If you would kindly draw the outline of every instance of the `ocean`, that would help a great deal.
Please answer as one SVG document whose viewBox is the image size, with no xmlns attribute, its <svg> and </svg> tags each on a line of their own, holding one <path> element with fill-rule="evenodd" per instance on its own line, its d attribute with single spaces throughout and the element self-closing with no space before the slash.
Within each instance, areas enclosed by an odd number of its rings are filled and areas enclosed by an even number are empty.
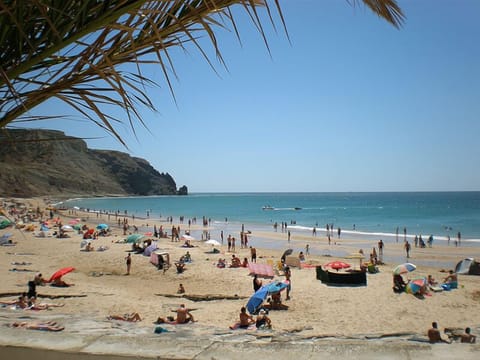
<svg viewBox="0 0 480 360">
<path fill-rule="evenodd" d="M 326 224 L 333 224 L 335 231 L 340 226 L 345 237 L 356 239 L 377 240 L 382 239 L 387 243 L 397 240 L 397 230 L 401 241 L 406 228 L 407 238 L 412 242 L 415 235 L 421 235 L 425 241 L 432 234 L 436 244 L 447 242 L 450 236 L 452 245 L 457 238 L 457 233 L 461 233 L 462 246 L 480 246 L 480 192 L 394 192 L 326 193 L 196 193 L 185 196 L 113 197 L 74 199 L 62 203 L 67 207 L 73 208 L 74 206 L 92 211 L 117 212 L 138 218 L 165 221 L 168 216 L 176 218 L 183 215 L 186 220 L 196 217 L 199 225 L 203 216 L 211 220 L 212 232 L 220 229 L 237 233 L 243 223 L 246 230 L 265 229 L 271 230 L 275 221 L 279 224 L 286 222 L 290 231 L 311 232 L 314 226 L 318 232 L 324 231 Z"/>
</svg>

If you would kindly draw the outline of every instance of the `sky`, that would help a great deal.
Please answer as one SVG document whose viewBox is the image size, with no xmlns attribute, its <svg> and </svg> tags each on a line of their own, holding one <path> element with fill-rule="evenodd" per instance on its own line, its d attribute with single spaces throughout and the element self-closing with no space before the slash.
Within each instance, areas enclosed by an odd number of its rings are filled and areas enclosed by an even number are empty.
<svg viewBox="0 0 480 360">
<path fill-rule="evenodd" d="M 220 48 L 228 69 L 218 63 L 216 74 L 191 45 L 188 53 L 178 51 L 173 54 L 178 80 L 173 79 L 176 104 L 158 68 L 149 70 L 147 74 L 162 86 L 147 90 L 159 111 L 154 113 L 142 109 L 142 116 L 148 128 L 136 127 L 137 139 L 127 125 L 118 129 L 128 144 L 128 149 L 104 131 L 85 121 L 71 120 L 37 123 L 37 127 L 63 130 L 69 135 L 92 139 L 87 141 L 89 148 L 117 150 L 148 160 L 157 170 L 172 175 L 178 186 L 186 185 L 190 192 L 315 192 L 358 191 L 459 191 L 480 190 L 480 142 L 480 46 L 480 0 L 398 0 L 407 20 L 399 30 L 360 5 L 353 7 L 343 0 L 282 0 L 281 4 L 290 39 L 278 27 L 277 32 L 265 21 L 270 54 L 250 20 L 237 11 L 237 22 L 242 43 L 238 42 L 234 33 L 221 30 L 217 32 Z M 30 114 L 41 115 L 72 113 L 65 105 L 51 101 L 33 109 Z"/>
</svg>

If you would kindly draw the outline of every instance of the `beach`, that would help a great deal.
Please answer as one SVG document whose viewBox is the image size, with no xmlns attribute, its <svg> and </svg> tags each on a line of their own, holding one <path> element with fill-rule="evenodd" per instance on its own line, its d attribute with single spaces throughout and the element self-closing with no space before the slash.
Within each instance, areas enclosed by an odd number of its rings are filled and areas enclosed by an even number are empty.
<svg viewBox="0 0 480 360">
<path fill-rule="evenodd" d="M 398 263 L 379 265 L 379 272 L 367 276 L 367 287 L 332 287 L 317 281 L 315 266 L 335 260 L 346 261 L 358 268 L 358 261 L 321 255 L 332 249 L 346 253 L 358 252 L 358 242 L 347 238 L 335 239 L 330 246 L 324 236 L 296 234 L 288 244 L 286 233 L 271 231 L 252 232 L 249 237 L 249 245 L 256 246 L 255 241 L 261 239 L 263 243 L 284 243 L 286 248 L 301 249 L 309 242 L 316 255 L 306 255 L 306 268 L 292 268 L 291 300 L 282 300 L 290 309 L 269 312 L 274 327 L 268 331 L 230 330 L 229 326 L 237 321 L 241 307 L 245 305 L 253 293 L 252 279 L 247 268 L 216 268 L 219 257 L 230 260 L 232 253 L 226 251 L 226 243 L 218 247 L 220 254 L 210 254 L 212 246 L 197 240 L 192 241 L 193 248 L 182 248 L 183 241 L 172 242 L 170 238 L 158 239 L 158 248 L 168 253 L 172 263 L 189 251 L 193 260 L 180 275 L 173 266 L 165 272 L 152 265 L 149 258 L 140 254 L 132 254 L 131 274 L 126 276 L 126 257 L 132 246 L 121 241 L 126 238 L 114 217 L 66 210 L 55 213 L 65 225 L 77 217 L 93 229 L 100 223 L 108 223 L 112 234 L 95 240 L 91 244 L 97 249 L 101 246 L 108 250 L 87 252 L 80 248 L 81 235 L 69 232 L 70 238 L 38 238 L 22 229 L 8 228 L 0 230 L 0 235 L 11 232 L 15 246 L 0 247 L 1 300 L 13 299 L 27 289 L 27 283 L 39 271 L 47 278 L 60 268 L 71 267 L 76 269 L 62 278 L 75 286 L 64 288 L 37 286 L 40 301 L 66 304 L 62 307 L 38 311 L 14 310 L 7 306 L 0 309 L 2 326 L 18 320 L 54 320 L 66 327 L 62 332 L 53 333 L 1 327 L 0 351 L 28 355 L 28 348 L 72 352 L 82 356 L 101 354 L 151 358 L 237 358 L 263 352 L 262 358 L 292 358 L 292 351 L 299 354 L 298 358 L 315 358 L 324 354 L 350 354 L 350 358 L 424 358 L 428 357 L 473 359 L 479 344 L 431 344 L 424 342 L 427 330 L 435 320 L 441 329 L 470 327 L 475 335 L 480 335 L 480 277 L 459 275 L 459 289 L 434 293 L 421 299 L 407 293 L 395 294 L 392 290 L 392 270 Z M 480 247 L 456 247 L 443 245 L 430 248 L 412 248 L 410 261 L 439 265 L 421 266 L 404 277 L 413 278 L 431 275 L 438 280 L 443 279 L 456 263 L 466 257 L 480 258 Z M 182 303 L 192 310 L 196 323 L 183 325 L 154 324 L 158 317 L 168 317 Z M 257 263 L 277 262 L 284 251 L 274 248 L 257 248 Z M 142 230 L 163 225 L 169 233 L 172 225 L 187 227 L 174 218 L 171 226 L 151 220 L 139 219 L 128 221 Z M 107 319 L 108 315 L 138 312 L 143 320 L 135 323 Z M 405 258 L 403 243 L 386 245 L 384 257 Z M 42 210 L 48 205 L 42 199 L 18 200 L 34 210 L 40 201 Z M 240 249 L 237 240 L 236 257 L 250 259 L 250 248 Z M 285 280 L 280 272 L 272 279 L 262 279 L 264 284 L 274 280 Z M 195 224 L 189 229 L 194 233 L 204 230 L 203 225 Z M 364 250 L 367 254 L 378 244 L 373 241 Z M 185 294 L 176 294 L 180 283 L 186 288 Z M 167 331 L 160 334 L 153 334 L 158 325 Z"/>
</svg>

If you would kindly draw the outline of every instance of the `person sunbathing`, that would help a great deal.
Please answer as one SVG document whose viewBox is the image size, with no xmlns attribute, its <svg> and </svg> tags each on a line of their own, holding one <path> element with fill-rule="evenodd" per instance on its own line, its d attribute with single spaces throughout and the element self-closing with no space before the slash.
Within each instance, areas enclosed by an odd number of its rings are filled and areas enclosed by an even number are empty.
<svg viewBox="0 0 480 360">
<path fill-rule="evenodd" d="M 58 287 L 69 287 L 75 285 L 73 284 L 69 284 L 64 281 L 60 278 L 57 278 L 52 281 L 51 286 Z"/>
<path fill-rule="evenodd" d="M 288 310 L 289 307 L 286 305 L 282 304 L 281 297 L 281 293 L 279 292 L 277 292 L 272 294 L 270 299 L 268 302 L 264 307 L 271 310 Z"/>
<path fill-rule="evenodd" d="M 17 299 L 9 301 L 0 301 L 0 304 L 7 305 L 13 305 L 17 308 L 22 309 L 26 309 L 28 306 L 28 302 L 27 295 L 28 294 L 24 293 L 17 298 Z"/>
<path fill-rule="evenodd" d="M 37 303 L 37 298 L 35 297 L 31 297 L 28 301 L 28 309 L 33 310 L 46 310 L 53 307 L 63 307 L 64 305 L 65 304 L 46 303 Z"/>
<path fill-rule="evenodd" d="M 133 322 L 142 321 L 140 315 L 136 312 L 133 313 L 121 315 L 109 315 L 107 318 L 107 319 L 112 320 L 120 320 L 124 321 Z"/>
<path fill-rule="evenodd" d="M 55 332 L 64 330 L 64 327 L 60 326 L 55 322 L 36 323 L 28 322 L 15 322 L 11 324 L 11 327 L 18 328 L 22 328 L 34 330 L 50 331 L 54 331 Z"/>
</svg>

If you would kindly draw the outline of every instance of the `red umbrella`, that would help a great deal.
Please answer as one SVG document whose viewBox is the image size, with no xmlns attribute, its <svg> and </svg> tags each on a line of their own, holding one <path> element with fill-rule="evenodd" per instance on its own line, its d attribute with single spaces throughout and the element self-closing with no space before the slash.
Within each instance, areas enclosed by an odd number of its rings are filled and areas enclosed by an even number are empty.
<svg viewBox="0 0 480 360">
<path fill-rule="evenodd" d="M 48 281 L 49 282 L 51 282 L 62 277 L 64 275 L 76 269 L 73 267 L 65 267 L 67 268 L 63 268 L 55 272 Z"/>
<path fill-rule="evenodd" d="M 351 265 L 347 263 L 340 261 L 333 261 L 323 265 L 325 267 L 329 267 L 337 270 L 351 267 Z"/>
</svg>

